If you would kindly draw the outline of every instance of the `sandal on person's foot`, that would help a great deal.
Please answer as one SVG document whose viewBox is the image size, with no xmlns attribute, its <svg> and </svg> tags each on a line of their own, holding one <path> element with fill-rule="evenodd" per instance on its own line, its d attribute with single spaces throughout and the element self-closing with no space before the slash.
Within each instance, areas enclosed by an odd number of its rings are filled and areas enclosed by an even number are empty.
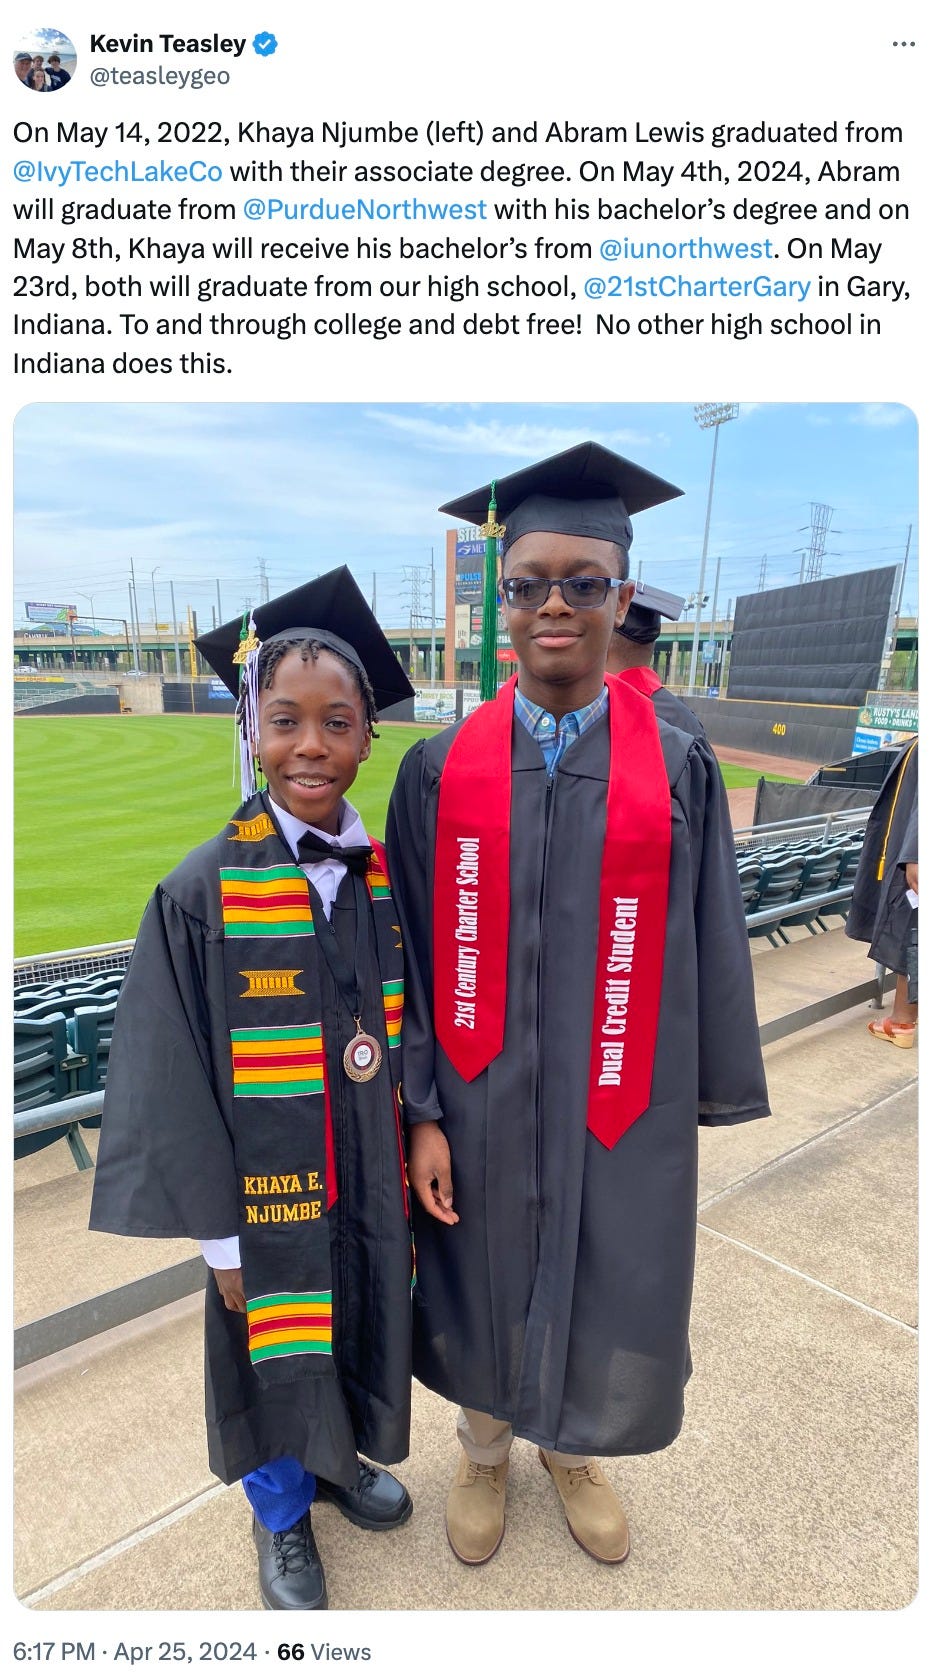
<svg viewBox="0 0 938 1674">
<path fill-rule="evenodd" d="M 914 1047 L 917 1028 L 917 1024 L 897 1024 L 888 1019 L 875 1019 L 868 1022 L 868 1030 L 875 1038 L 887 1041 L 902 1049 L 908 1049 Z"/>
</svg>

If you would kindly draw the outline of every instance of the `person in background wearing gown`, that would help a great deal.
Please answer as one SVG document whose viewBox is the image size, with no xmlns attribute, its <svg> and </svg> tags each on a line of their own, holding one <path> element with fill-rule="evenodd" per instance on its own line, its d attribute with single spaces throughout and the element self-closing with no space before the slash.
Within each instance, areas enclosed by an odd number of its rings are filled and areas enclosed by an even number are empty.
<svg viewBox="0 0 938 1674">
<path fill-rule="evenodd" d="M 611 638 L 607 660 L 607 673 L 618 675 L 635 689 L 650 696 L 661 718 L 695 737 L 706 738 L 705 729 L 692 709 L 665 686 L 653 667 L 655 644 L 660 636 L 662 616 L 677 621 L 684 607 L 683 598 L 637 580 L 633 597 L 622 623 L 617 626 Z"/>
<path fill-rule="evenodd" d="M 727 1125 L 768 1115 L 749 952 L 725 792 L 709 745 L 661 719 L 645 695 L 604 674 L 610 639 L 632 601 L 628 564 L 633 515 L 681 491 L 594 443 L 585 443 L 440 508 L 502 541 L 501 594 L 520 674 L 467 718 L 407 752 L 391 798 L 386 836 L 392 885 L 403 919 L 407 976 L 402 1076 L 416 1247 L 414 1366 L 421 1382 L 458 1405 L 459 1466 L 445 1507 L 448 1542 L 463 1563 L 485 1564 L 504 1535 L 510 1448 L 515 1437 L 532 1441 L 559 1495 L 571 1536 L 596 1560 L 618 1564 L 629 1552 L 628 1520 L 597 1458 L 656 1451 L 671 1444 L 682 1425 L 695 1242 L 698 1124 Z"/>
<path fill-rule="evenodd" d="M 918 738 L 899 751 L 870 814 L 845 927 L 847 936 L 870 944 L 869 957 L 897 974 L 893 1010 L 888 1017 L 869 1020 L 867 1030 L 875 1038 L 907 1050 L 915 1045 L 918 1013 L 918 847 L 917 822 Z"/>
<path fill-rule="evenodd" d="M 331 1501 L 356 1525 L 380 1531 L 401 1525 L 413 1510 L 408 1492 L 390 1473 L 359 1460 L 358 1448 L 385 1465 L 406 1457 L 409 1436 L 412 1250 L 397 1097 L 402 971 L 400 934 L 382 855 L 345 797 L 370 749 L 377 713 L 413 691 L 348 570 L 342 567 L 201 638 L 198 648 L 239 700 L 243 802 L 220 835 L 193 851 L 159 886 L 144 915 L 118 1006 L 110 1058 L 91 1218 L 92 1229 L 129 1236 L 197 1238 L 208 1265 L 206 1300 L 206 1407 L 210 1468 L 226 1483 L 241 1479 L 251 1506 L 262 1599 L 268 1609 L 325 1609 L 328 1595 L 309 1516 L 314 1497 Z M 266 778 L 266 790 L 256 791 L 255 754 Z"/>
</svg>

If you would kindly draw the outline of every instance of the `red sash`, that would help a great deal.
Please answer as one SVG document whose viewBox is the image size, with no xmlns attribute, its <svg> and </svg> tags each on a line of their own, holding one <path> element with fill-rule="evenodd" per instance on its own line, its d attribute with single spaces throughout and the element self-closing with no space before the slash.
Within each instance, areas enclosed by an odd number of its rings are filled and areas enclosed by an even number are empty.
<svg viewBox="0 0 938 1674">
<path fill-rule="evenodd" d="M 662 681 L 650 667 L 645 666 L 625 669 L 619 672 L 618 678 L 629 687 L 650 697 L 662 687 Z"/>
<path fill-rule="evenodd" d="M 600 881 L 599 932 L 587 1102 L 587 1128 L 610 1149 L 648 1106 L 658 1025 L 670 862 L 670 792 L 653 708 L 627 684 L 609 677 L 610 766 L 605 839 Z M 448 755 L 441 778 L 434 877 L 434 1010 L 437 1039 L 459 1074 L 470 1082 L 503 1050 L 507 988 L 512 728 L 516 677 L 463 723 Z M 570 887 L 576 887 L 573 859 Z"/>
</svg>

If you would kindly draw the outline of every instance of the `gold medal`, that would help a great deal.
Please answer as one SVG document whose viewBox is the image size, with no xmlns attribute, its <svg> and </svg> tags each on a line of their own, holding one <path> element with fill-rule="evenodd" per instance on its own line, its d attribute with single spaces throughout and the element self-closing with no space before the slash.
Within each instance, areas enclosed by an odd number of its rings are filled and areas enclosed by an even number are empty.
<svg viewBox="0 0 938 1674">
<path fill-rule="evenodd" d="M 357 1032 L 354 1038 L 346 1046 L 343 1056 L 343 1065 L 346 1075 L 355 1082 L 363 1082 L 371 1080 L 377 1073 L 382 1061 L 382 1051 L 379 1042 L 361 1028 L 360 1019 L 356 1018 Z"/>
</svg>

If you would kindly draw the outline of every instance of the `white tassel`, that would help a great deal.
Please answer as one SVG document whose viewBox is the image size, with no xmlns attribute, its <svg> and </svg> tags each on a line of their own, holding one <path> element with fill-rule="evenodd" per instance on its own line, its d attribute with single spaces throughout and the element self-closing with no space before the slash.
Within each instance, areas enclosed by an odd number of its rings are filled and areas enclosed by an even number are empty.
<svg viewBox="0 0 938 1674">
<path fill-rule="evenodd" d="M 242 800 L 246 800 L 255 794 L 258 788 L 255 767 L 255 753 L 259 732 L 258 664 L 261 645 L 247 654 L 243 668 L 238 716 L 239 722 L 241 780 Z M 254 625 L 252 616 L 250 627 L 253 633 Z"/>
</svg>

